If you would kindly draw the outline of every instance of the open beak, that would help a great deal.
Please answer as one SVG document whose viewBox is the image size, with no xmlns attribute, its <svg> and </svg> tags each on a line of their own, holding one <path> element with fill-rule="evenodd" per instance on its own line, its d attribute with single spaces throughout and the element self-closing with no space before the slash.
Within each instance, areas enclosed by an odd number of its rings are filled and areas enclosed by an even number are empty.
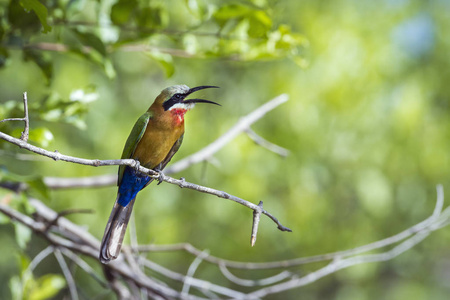
<svg viewBox="0 0 450 300">
<path fill-rule="evenodd" d="M 215 102 L 203 99 L 199 99 L 195 98 L 196 99 L 187 99 L 182 102 L 183 103 L 206 103 L 213 104 L 221 106 L 220 104 Z M 199 90 L 210 88 L 220 88 L 216 86 L 199 86 L 197 87 L 191 88 L 186 95 L 188 95 Z"/>
</svg>

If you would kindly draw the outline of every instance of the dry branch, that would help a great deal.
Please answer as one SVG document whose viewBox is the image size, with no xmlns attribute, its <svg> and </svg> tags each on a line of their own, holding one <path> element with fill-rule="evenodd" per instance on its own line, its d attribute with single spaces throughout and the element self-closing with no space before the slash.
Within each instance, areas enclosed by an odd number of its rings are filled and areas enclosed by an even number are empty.
<svg viewBox="0 0 450 300">
<path fill-rule="evenodd" d="M 232 262 L 211 256 L 204 250 L 195 252 L 190 244 L 140 246 L 135 250 L 170 251 L 187 249 L 197 257 L 186 275 L 172 271 L 141 256 L 134 257 L 130 247 L 124 247 L 127 259 L 121 257 L 116 261 L 103 266 L 108 279 L 108 284 L 119 297 L 133 297 L 132 286 L 136 286 L 139 292 L 145 291 L 154 298 L 158 296 L 163 299 L 215 299 L 224 297 L 234 299 L 260 299 L 266 296 L 297 288 L 314 282 L 323 277 L 354 265 L 390 260 L 403 253 L 422 241 L 434 231 L 450 224 L 450 207 L 443 209 L 444 198 L 442 185 L 437 187 L 438 195 L 434 212 L 429 218 L 391 237 L 373 243 L 348 250 L 311 257 L 299 258 L 282 262 L 256 263 Z M 0 211 L 12 220 L 23 224 L 47 240 L 50 246 L 36 256 L 30 265 L 30 273 L 52 251 L 59 249 L 64 256 L 73 261 L 102 285 L 106 284 L 97 273 L 83 260 L 83 255 L 97 259 L 98 253 L 99 241 L 83 228 L 71 222 L 52 210 L 36 199 L 29 199 L 29 203 L 36 209 L 32 218 L 19 212 L 4 204 L 0 204 Z M 227 268 L 267 269 L 276 268 L 284 269 L 306 263 L 329 260 L 328 265 L 301 277 L 297 277 L 289 272 L 283 271 L 277 275 L 257 280 L 239 278 L 230 273 Z M 248 293 L 244 293 L 227 287 L 194 277 L 194 271 L 202 261 L 214 264 L 229 280 L 241 285 L 258 288 Z M 164 277 L 169 281 L 173 280 L 184 283 L 197 291 L 202 292 L 206 297 L 195 296 L 187 293 L 187 288 L 183 291 L 178 290 L 154 280 L 144 273 L 145 269 L 150 269 Z M 62 262 L 62 268 L 70 272 Z M 372 253 L 388 247 L 385 251 Z M 69 275 L 65 274 L 66 278 L 70 279 Z M 72 286 L 72 293 L 76 289 Z"/>
</svg>

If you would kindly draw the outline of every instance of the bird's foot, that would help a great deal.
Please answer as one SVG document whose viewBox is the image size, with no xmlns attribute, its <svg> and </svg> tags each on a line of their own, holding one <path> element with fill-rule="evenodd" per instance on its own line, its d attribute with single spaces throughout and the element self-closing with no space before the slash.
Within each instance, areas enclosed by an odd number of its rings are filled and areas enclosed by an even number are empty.
<svg viewBox="0 0 450 300">
<path fill-rule="evenodd" d="M 165 175 L 164 174 L 160 168 L 159 167 L 155 167 L 157 168 L 153 169 L 156 173 L 157 171 L 157 175 L 153 176 L 150 176 L 154 178 L 158 181 L 157 185 L 161 184 L 164 180 Z"/>
<path fill-rule="evenodd" d="M 136 173 L 139 173 L 140 163 L 138 160 L 135 160 L 135 165 L 132 167 L 134 168 Z"/>
</svg>

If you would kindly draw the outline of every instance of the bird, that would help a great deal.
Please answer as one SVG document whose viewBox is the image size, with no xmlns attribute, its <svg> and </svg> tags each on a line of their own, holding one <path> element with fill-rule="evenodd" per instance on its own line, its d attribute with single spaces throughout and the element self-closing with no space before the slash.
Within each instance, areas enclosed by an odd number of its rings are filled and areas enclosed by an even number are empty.
<svg viewBox="0 0 450 300">
<path fill-rule="evenodd" d="M 101 244 L 99 258 L 104 265 L 119 256 L 127 226 L 134 204 L 137 193 L 151 183 L 155 178 L 149 176 L 138 171 L 138 165 L 161 172 L 181 146 L 184 134 L 184 119 L 185 113 L 194 107 L 196 103 L 205 103 L 221 105 L 212 101 L 201 99 L 186 99 L 190 94 L 203 89 L 219 87 L 206 85 L 190 88 L 185 85 L 176 85 L 165 88 L 158 96 L 149 108 L 136 122 L 125 144 L 121 158 L 137 160 L 137 167 L 120 165 L 118 172 L 118 190 L 117 197 L 105 229 Z"/>
</svg>

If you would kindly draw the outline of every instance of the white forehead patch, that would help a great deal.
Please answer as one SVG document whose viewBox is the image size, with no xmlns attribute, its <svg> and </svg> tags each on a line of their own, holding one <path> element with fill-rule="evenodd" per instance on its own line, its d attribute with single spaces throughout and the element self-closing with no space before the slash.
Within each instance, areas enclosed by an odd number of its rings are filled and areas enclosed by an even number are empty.
<svg viewBox="0 0 450 300">
<path fill-rule="evenodd" d="M 168 90 L 170 94 L 180 93 L 181 94 L 187 93 L 190 89 L 188 86 L 184 85 L 173 85 L 175 86 L 168 87 L 167 90 Z"/>
</svg>

